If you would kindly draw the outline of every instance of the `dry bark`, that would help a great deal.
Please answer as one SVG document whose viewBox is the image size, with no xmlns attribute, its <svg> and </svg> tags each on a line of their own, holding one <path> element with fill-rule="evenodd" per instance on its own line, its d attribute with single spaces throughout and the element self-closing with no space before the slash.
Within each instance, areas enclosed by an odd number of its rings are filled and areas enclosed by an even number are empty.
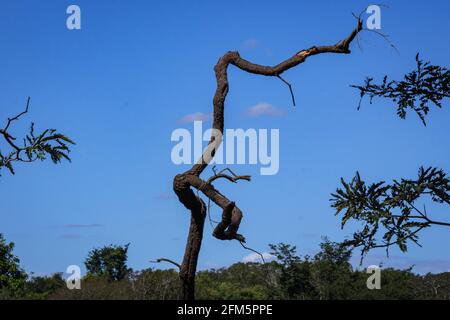
<svg viewBox="0 0 450 320">
<path fill-rule="evenodd" d="M 232 176 L 221 173 L 206 181 L 200 178 L 201 173 L 205 170 L 223 139 L 213 134 L 207 148 L 197 163 L 189 170 L 175 176 L 173 183 L 173 189 L 177 195 L 179 200 L 191 213 L 191 220 L 184 257 L 180 269 L 180 277 L 182 285 L 181 299 L 192 301 L 195 297 L 195 278 L 197 263 L 202 242 L 204 225 L 206 214 L 206 206 L 203 200 L 197 195 L 200 191 L 223 210 L 221 222 L 215 227 L 213 234 L 219 240 L 237 240 L 245 243 L 245 238 L 237 233 L 242 217 L 242 213 L 235 203 L 219 192 L 212 184 L 215 179 L 224 178 L 234 182 L 241 179 L 249 180 L 249 176 Z M 224 126 L 224 105 L 229 88 L 227 71 L 230 64 L 246 72 L 259 75 L 280 77 L 282 73 L 304 62 L 308 57 L 323 53 L 333 53 L 350 54 L 349 46 L 356 36 L 362 29 L 362 20 L 358 19 L 357 26 L 348 37 L 334 45 L 314 46 L 308 49 L 301 50 L 291 57 L 275 66 L 265 66 L 252 63 L 242 58 L 237 51 L 225 53 L 219 60 L 214 68 L 216 77 L 217 87 L 213 101 L 213 123 L 212 128 L 223 134 Z M 196 195 L 192 189 L 198 190 Z"/>
</svg>

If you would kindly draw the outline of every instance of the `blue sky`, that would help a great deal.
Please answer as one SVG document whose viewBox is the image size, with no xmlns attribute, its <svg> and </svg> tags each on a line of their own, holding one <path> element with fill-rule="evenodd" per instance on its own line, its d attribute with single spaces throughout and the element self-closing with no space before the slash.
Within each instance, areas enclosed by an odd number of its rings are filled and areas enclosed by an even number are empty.
<svg viewBox="0 0 450 320">
<path fill-rule="evenodd" d="M 179 120 L 193 113 L 211 114 L 215 82 L 213 66 L 224 52 L 237 49 L 244 58 L 262 64 L 274 65 L 302 49 L 313 45 L 332 44 L 348 35 L 356 23 L 350 12 L 358 12 L 371 3 L 358 1 L 233 1 L 139 1 L 74 1 L 81 8 L 82 30 L 69 31 L 65 26 L 68 1 L 2 1 L 0 13 L 0 67 L 0 119 L 5 119 L 23 108 L 27 96 L 32 96 L 30 114 L 14 127 L 13 133 L 20 136 L 34 120 L 37 130 L 52 127 L 60 129 L 77 142 L 72 154 L 73 162 L 55 166 L 48 162 L 18 166 L 15 177 L 5 173 L 0 179 L 0 201 L 1 229 L 7 239 L 16 243 L 16 253 L 26 271 L 41 274 L 64 271 L 71 264 L 81 265 L 89 250 L 103 245 L 131 243 L 128 262 L 135 270 L 153 266 L 148 260 L 164 256 L 181 262 L 190 216 L 172 195 L 172 177 L 188 167 L 176 166 L 170 160 L 172 130 L 181 127 L 192 129 L 192 124 Z M 329 204 L 330 193 L 338 187 L 340 177 L 351 178 L 357 169 L 369 181 L 414 176 L 421 165 L 450 169 L 448 142 L 450 111 L 432 109 L 426 129 L 413 113 L 401 121 L 388 101 L 378 101 L 357 111 L 358 93 L 348 86 L 370 75 L 379 79 L 386 73 L 396 79 L 414 68 L 414 56 L 419 51 L 424 59 L 447 67 L 450 51 L 448 11 L 449 1 L 389 1 L 389 9 L 382 8 L 382 32 L 389 34 L 398 49 L 398 54 L 381 38 L 372 33 L 361 34 L 362 52 L 354 42 L 352 55 L 322 55 L 314 57 L 283 76 L 294 85 L 297 107 L 292 107 L 288 90 L 278 79 L 249 75 L 233 68 L 229 69 L 230 91 L 226 104 L 226 128 L 278 128 L 280 132 L 280 172 L 273 176 L 259 176 L 259 166 L 231 166 L 237 173 L 253 175 L 253 182 L 234 185 L 218 182 L 217 187 L 238 204 L 245 214 L 240 229 L 251 247 L 265 252 L 269 243 L 285 242 L 297 245 L 300 254 L 311 254 L 317 251 L 321 235 L 340 242 L 352 229 L 339 230 L 340 223 Z M 406 255 L 394 250 L 387 260 L 383 250 L 373 252 L 363 265 L 380 262 L 399 267 L 415 264 L 418 272 L 450 270 L 449 231 L 437 226 L 422 233 L 423 248 L 411 247 Z M 211 227 L 207 224 L 198 268 L 220 267 L 242 260 L 248 253 L 236 242 L 223 242 L 211 237 Z M 266 103 L 282 111 L 282 116 L 248 117 L 248 110 L 259 103 Z M 215 208 L 211 214 L 217 218 L 221 213 Z"/>
</svg>

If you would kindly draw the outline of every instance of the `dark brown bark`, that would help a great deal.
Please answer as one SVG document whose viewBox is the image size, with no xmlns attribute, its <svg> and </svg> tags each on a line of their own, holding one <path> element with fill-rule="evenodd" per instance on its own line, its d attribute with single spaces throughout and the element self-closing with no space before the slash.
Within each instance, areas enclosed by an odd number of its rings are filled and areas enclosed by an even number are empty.
<svg viewBox="0 0 450 320">
<path fill-rule="evenodd" d="M 183 261 L 180 270 L 180 277 L 182 285 L 182 300 L 193 300 L 195 296 L 195 277 L 197 263 L 202 241 L 204 224 L 206 215 L 206 206 L 202 199 L 193 192 L 192 187 L 201 192 L 223 210 L 222 219 L 213 232 L 214 237 L 221 240 L 237 240 L 245 243 L 245 238 L 237 233 L 243 215 L 240 209 L 231 201 L 214 188 L 212 181 L 222 177 L 232 181 L 242 179 L 249 180 L 249 176 L 233 177 L 225 175 L 215 176 L 207 181 L 202 180 L 200 176 L 221 144 L 221 140 L 212 135 L 207 149 L 197 163 L 189 170 L 174 177 L 173 188 L 179 200 L 191 213 L 191 222 Z M 228 83 L 227 70 L 230 64 L 246 72 L 267 76 L 279 76 L 284 72 L 302 63 L 310 56 L 325 53 L 335 53 L 350 54 L 349 45 L 362 29 L 362 21 L 358 20 L 357 26 L 347 38 L 334 45 L 324 46 L 316 46 L 300 51 L 290 58 L 275 66 L 264 66 L 252 63 L 240 57 L 239 52 L 227 52 L 219 60 L 214 68 L 217 82 L 217 87 L 213 101 L 213 128 L 223 134 L 224 126 L 224 106 L 229 87 Z"/>
</svg>

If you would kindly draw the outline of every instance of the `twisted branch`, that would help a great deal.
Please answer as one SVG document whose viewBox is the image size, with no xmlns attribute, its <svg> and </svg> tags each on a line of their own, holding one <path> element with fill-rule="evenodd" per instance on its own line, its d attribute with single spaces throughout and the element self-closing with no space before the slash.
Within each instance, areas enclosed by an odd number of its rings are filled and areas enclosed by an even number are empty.
<svg viewBox="0 0 450 320">
<path fill-rule="evenodd" d="M 228 76 L 227 71 L 230 64 L 243 71 L 254 74 L 277 77 L 283 80 L 281 76 L 284 72 L 306 61 L 308 57 L 324 53 L 332 53 L 347 54 L 351 53 L 349 47 L 352 41 L 362 29 L 362 20 L 358 19 L 356 28 L 352 31 L 348 37 L 333 45 L 317 46 L 301 50 L 289 58 L 274 66 L 265 66 L 253 63 L 242 58 L 238 52 L 227 52 L 219 59 L 214 69 L 216 77 L 217 86 L 213 101 L 213 131 L 207 147 L 198 161 L 189 170 L 174 177 L 173 188 L 179 200 L 191 213 L 191 223 L 184 258 L 180 270 L 180 276 L 183 288 L 182 299 L 194 299 L 194 283 L 197 262 L 202 240 L 204 223 L 206 216 L 206 207 L 202 199 L 193 192 L 191 188 L 201 191 L 208 199 L 222 208 L 222 219 L 214 230 L 213 236 L 221 240 L 237 240 L 243 243 L 245 238 L 237 233 L 242 217 L 242 213 L 235 203 L 220 193 L 211 183 L 218 179 L 223 178 L 233 182 L 240 180 L 250 180 L 249 176 L 226 175 L 222 172 L 205 181 L 200 176 L 214 156 L 222 141 L 224 126 L 224 118 L 225 100 L 229 90 Z"/>
</svg>

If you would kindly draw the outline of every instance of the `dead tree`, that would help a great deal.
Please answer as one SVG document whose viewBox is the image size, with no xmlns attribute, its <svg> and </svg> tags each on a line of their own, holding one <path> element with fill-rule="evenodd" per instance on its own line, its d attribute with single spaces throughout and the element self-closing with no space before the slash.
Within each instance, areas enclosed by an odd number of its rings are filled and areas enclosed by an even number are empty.
<svg viewBox="0 0 450 320">
<path fill-rule="evenodd" d="M 185 300 L 193 300 L 195 296 L 195 279 L 197 264 L 202 242 L 204 225 L 206 214 L 206 203 L 198 196 L 199 191 L 223 210 L 221 220 L 214 229 L 213 236 L 221 240 L 237 240 L 245 243 L 245 238 L 237 233 L 243 214 L 236 204 L 218 191 L 211 182 L 223 178 L 233 182 L 240 180 L 250 180 L 250 176 L 237 176 L 228 170 L 229 174 L 224 170 L 205 180 L 199 177 L 208 165 L 222 141 L 222 136 L 224 128 L 224 106 L 229 87 L 227 73 L 228 66 L 232 65 L 246 72 L 260 75 L 277 77 L 283 80 L 281 76 L 284 72 L 306 61 L 308 57 L 324 53 L 332 53 L 347 54 L 351 53 L 349 48 L 351 43 L 363 28 L 362 20 L 358 18 L 356 27 L 348 37 L 333 45 L 317 46 L 302 50 L 286 60 L 274 66 L 264 66 L 252 63 L 242 58 L 238 52 L 227 52 L 219 60 L 214 69 L 216 77 L 217 87 L 213 101 L 213 123 L 212 127 L 218 134 L 213 134 L 201 158 L 192 168 L 174 177 L 173 188 L 179 200 L 191 213 L 191 218 L 189 232 L 183 260 L 180 266 L 180 276 L 182 288 L 181 298 Z"/>
</svg>

